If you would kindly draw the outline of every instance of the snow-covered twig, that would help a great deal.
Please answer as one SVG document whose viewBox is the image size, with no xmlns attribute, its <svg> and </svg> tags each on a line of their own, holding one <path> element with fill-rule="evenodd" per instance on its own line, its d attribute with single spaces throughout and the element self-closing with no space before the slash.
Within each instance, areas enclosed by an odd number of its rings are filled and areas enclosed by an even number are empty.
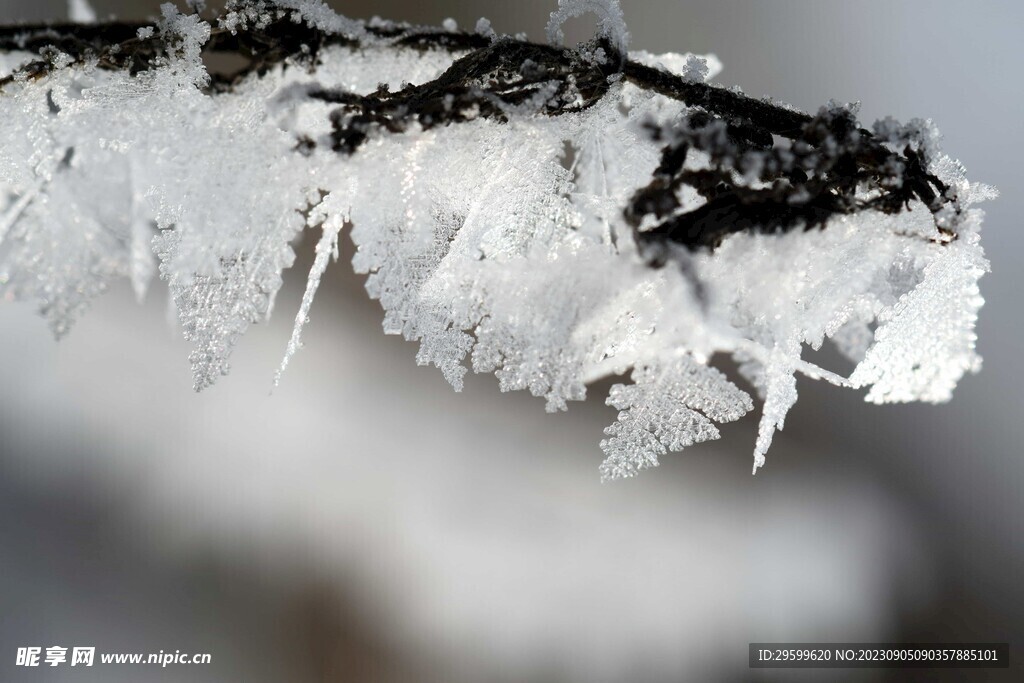
<svg viewBox="0 0 1024 683">
<path fill-rule="evenodd" d="M 992 195 L 939 150 L 931 123 L 882 121 L 868 131 L 857 122 L 855 107 L 831 103 L 813 115 L 709 83 L 715 58 L 630 52 L 622 13 L 615 0 L 561 0 L 548 28 L 549 44 L 495 34 L 483 20 L 476 32 L 346 19 L 316 0 L 231 0 L 218 15 L 182 14 L 167 4 L 157 24 L 101 23 L 0 27 L 0 226 L 0 287 L 9 298 L 37 300 L 59 335 L 111 277 L 130 274 L 141 292 L 155 253 L 188 339 L 197 389 L 227 372 L 231 348 L 250 324 L 267 318 L 304 224 L 324 231 L 282 371 L 289 361 L 342 225 L 351 225 L 357 271 L 368 273 L 367 290 L 385 306 L 385 330 L 421 342 L 418 362 L 435 364 L 460 389 L 467 357 L 475 371 L 496 373 L 503 389 L 528 389 L 555 410 L 583 397 L 588 380 L 633 369 L 633 385 L 616 385 L 608 402 L 622 411 L 604 443 L 606 477 L 628 476 L 658 462 L 659 455 L 719 435 L 713 423 L 736 419 L 752 407 L 749 397 L 707 364 L 714 353 L 730 353 L 765 401 L 755 469 L 796 397 L 794 372 L 853 386 L 872 385 L 870 400 L 946 400 L 962 374 L 979 368 L 972 327 L 981 303 L 976 282 L 987 267 L 978 239 L 981 213 L 971 205 Z M 801 359 L 802 344 L 818 348 L 828 336 L 859 365 L 848 381 Z M 588 11 L 600 19 L 594 39 L 573 48 L 561 46 L 561 22 Z M 219 53 L 242 56 L 246 65 L 228 74 L 206 68 Z"/>
</svg>

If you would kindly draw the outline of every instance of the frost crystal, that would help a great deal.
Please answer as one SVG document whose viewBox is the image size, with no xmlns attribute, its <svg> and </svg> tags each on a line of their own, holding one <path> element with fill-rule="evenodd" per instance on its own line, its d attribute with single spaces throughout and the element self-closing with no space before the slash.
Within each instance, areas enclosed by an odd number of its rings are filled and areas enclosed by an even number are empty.
<svg viewBox="0 0 1024 683">
<path fill-rule="evenodd" d="M 599 34 L 607 38 L 620 52 L 624 53 L 629 41 L 629 36 L 621 8 L 617 0 L 558 0 L 558 10 L 552 12 L 547 28 L 547 37 L 549 42 L 553 44 L 560 44 L 564 42 L 564 34 L 561 27 L 568 19 L 581 16 L 588 13 L 595 13 L 599 19 L 598 26 Z"/>
<path fill-rule="evenodd" d="M 830 103 L 814 116 L 705 82 L 721 69 L 715 57 L 630 52 L 621 10 L 614 0 L 563 0 L 551 16 L 548 46 L 496 35 L 484 19 L 467 33 L 448 20 L 441 29 L 342 18 L 320 0 L 232 0 L 214 25 L 166 4 L 155 26 L 101 24 L 55 43 L 53 31 L 0 31 L 0 290 L 6 299 L 33 301 L 60 336 L 113 278 L 129 278 L 140 299 L 157 271 L 165 281 L 191 351 L 195 387 L 202 390 L 228 371 L 232 349 L 250 325 L 267 319 L 303 228 L 320 231 L 313 265 L 276 383 L 299 348 L 316 291 L 346 228 L 356 247 L 353 265 L 384 310 L 384 331 L 419 343 L 417 363 L 436 365 L 458 390 L 468 369 L 496 374 L 503 390 L 530 390 L 554 412 L 585 396 L 588 383 L 632 370 L 632 384 L 615 384 L 607 401 L 621 412 L 602 443 L 604 478 L 630 477 L 672 451 L 719 436 L 715 424 L 735 420 L 754 407 L 749 396 L 707 363 L 716 354 L 730 354 L 763 401 L 755 470 L 796 399 L 796 373 L 842 386 L 868 387 L 868 401 L 946 401 L 962 375 L 979 370 L 973 326 L 982 302 L 976 282 L 988 268 L 979 240 L 981 212 L 972 205 L 995 194 L 966 180 L 963 168 L 941 153 L 932 123 L 880 121 L 870 133 L 858 125 L 853 108 Z M 827 338 L 859 365 L 844 379 L 801 358 L 804 344 L 817 350 Z M 576 48 L 561 48 L 563 22 L 586 13 L 598 15 L 598 35 Z M 252 64 L 230 75 L 208 73 L 203 55 L 220 51 L 251 55 Z M 86 3 L 74 2 L 75 19 L 87 20 Z"/>
<path fill-rule="evenodd" d="M 638 365 L 632 373 L 633 385 L 616 384 L 612 388 L 606 403 L 620 410 L 618 421 L 605 430 L 611 438 L 602 441 L 601 446 L 608 457 L 600 468 L 604 478 L 616 478 L 635 475 L 640 469 L 658 465 L 658 457 L 670 451 L 677 451 L 695 443 L 719 438 L 719 433 L 712 421 L 725 422 L 736 420 L 753 407 L 750 397 L 730 382 L 717 370 L 684 355 L 655 364 Z"/>
</svg>

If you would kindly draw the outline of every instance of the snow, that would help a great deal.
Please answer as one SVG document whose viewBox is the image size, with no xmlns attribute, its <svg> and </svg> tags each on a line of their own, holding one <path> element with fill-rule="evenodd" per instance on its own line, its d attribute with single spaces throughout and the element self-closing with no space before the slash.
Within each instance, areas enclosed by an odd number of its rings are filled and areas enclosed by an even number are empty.
<svg viewBox="0 0 1024 683">
<path fill-rule="evenodd" d="M 715 251 L 674 250 L 666 268 L 650 268 L 638 253 L 622 209 L 659 164 L 660 146 L 643 132 L 646 124 L 670 125 L 686 111 L 682 104 L 618 80 L 594 107 L 556 117 L 541 115 L 547 91 L 505 110 L 507 121 L 484 119 L 399 133 L 370 130 L 367 142 L 350 157 L 332 150 L 330 114 L 337 106 L 309 96 L 317 87 L 369 94 L 385 82 L 393 91 L 438 77 L 459 54 L 366 41 L 360 48 L 326 47 L 312 69 L 279 65 L 224 92 L 211 92 L 201 53 L 212 27 L 195 14 L 185 15 L 166 3 L 155 29 L 173 45 L 166 63 L 135 75 L 70 60 L 45 77 L 8 82 L 0 97 L 0 293 L 8 300 L 32 301 L 60 337 L 114 278 L 129 278 L 141 299 L 156 271 L 168 284 L 173 307 L 191 347 L 194 387 L 207 388 L 229 370 L 231 352 L 250 325 L 267 320 L 304 228 L 321 232 L 307 286 L 275 383 L 295 356 L 319 284 L 346 226 L 356 247 L 353 267 L 367 276 L 366 289 L 384 308 L 384 331 L 419 343 L 417 363 L 436 365 L 457 391 L 467 370 L 496 374 L 502 390 L 530 390 L 554 412 L 583 397 L 594 379 L 632 371 L 632 385 L 616 384 L 608 402 L 621 411 L 604 442 L 604 478 L 630 476 L 687 445 L 719 436 L 714 423 L 732 421 L 754 407 L 748 395 L 707 363 L 716 354 L 731 354 L 764 402 L 754 457 L 755 471 L 796 400 L 796 373 L 844 386 L 868 387 L 868 401 L 945 401 L 963 375 L 980 369 L 973 328 L 982 302 L 976 282 L 988 268 L 978 236 L 982 215 L 972 204 L 993 196 L 992 188 L 968 182 L 962 168 L 941 152 L 931 123 L 882 121 L 874 131 L 894 147 L 913 146 L 959 198 L 959 211 L 943 210 L 937 222 L 958 237 L 941 234 L 924 206 L 894 216 L 870 211 L 832 218 L 822 230 L 730 235 Z M 313 0 L 232 3 L 218 25 L 236 32 L 286 16 L 328 33 L 365 38 L 366 28 Z M 617 2 L 561 2 L 549 26 L 549 39 L 559 43 L 564 20 L 592 11 L 600 17 L 599 32 L 624 52 L 629 39 Z M 717 58 L 633 52 L 630 57 L 695 81 L 712 78 L 720 68 Z M 818 349 L 829 337 L 858 365 L 847 380 L 801 359 L 803 345 Z M 0 54 L 0 68 L 14 70 L 27 59 L 25 53 Z M 689 209 L 702 200 L 683 191 L 679 200 Z"/>
</svg>

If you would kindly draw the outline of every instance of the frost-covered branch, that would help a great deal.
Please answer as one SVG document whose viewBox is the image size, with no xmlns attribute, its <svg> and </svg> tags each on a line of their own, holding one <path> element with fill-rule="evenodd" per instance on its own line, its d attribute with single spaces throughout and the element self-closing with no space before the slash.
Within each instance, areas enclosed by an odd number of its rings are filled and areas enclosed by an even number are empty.
<svg viewBox="0 0 1024 683">
<path fill-rule="evenodd" d="M 965 179 L 962 169 L 939 151 L 931 123 L 882 121 L 868 131 L 857 122 L 854 107 L 831 104 L 813 115 L 707 82 L 719 66 L 714 58 L 634 52 L 615 0 L 561 0 L 548 27 L 547 44 L 495 33 L 484 19 L 472 30 L 346 19 L 317 0 L 233 0 L 219 14 L 182 14 L 167 4 L 157 24 L 103 23 L 0 28 L 0 144 L 0 287 L 11 298 L 36 299 L 59 335 L 112 276 L 128 275 L 142 297 L 157 260 L 188 339 L 197 389 L 225 373 L 232 346 L 250 324 L 267 318 L 303 225 L 323 232 L 282 370 L 301 343 L 301 330 L 342 228 L 351 225 L 356 269 L 369 274 L 367 289 L 385 308 L 385 330 L 420 342 L 419 362 L 437 365 L 458 390 L 467 367 L 497 374 L 503 389 L 528 389 L 555 410 L 583 397 L 588 381 L 632 370 L 633 385 L 615 385 L 608 402 L 622 411 L 604 443 L 604 477 L 628 476 L 657 462 L 663 453 L 718 436 L 714 422 L 734 420 L 753 407 L 748 395 L 707 364 L 714 353 L 731 353 L 766 402 L 754 460 L 757 467 L 795 398 L 795 372 L 850 386 L 871 386 L 869 400 L 946 400 L 963 372 L 978 369 L 972 326 L 979 306 L 976 281 L 987 267 L 977 237 L 981 213 L 970 206 L 992 192 Z M 800 359 L 803 343 L 817 348 L 827 336 L 859 364 L 845 379 Z M 599 17 L 595 38 L 573 48 L 561 46 L 561 22 L 588 11 Z M 223 53 L 243 58 L 243 66 L 225 74 L 206 67 Z"/>
</svg>

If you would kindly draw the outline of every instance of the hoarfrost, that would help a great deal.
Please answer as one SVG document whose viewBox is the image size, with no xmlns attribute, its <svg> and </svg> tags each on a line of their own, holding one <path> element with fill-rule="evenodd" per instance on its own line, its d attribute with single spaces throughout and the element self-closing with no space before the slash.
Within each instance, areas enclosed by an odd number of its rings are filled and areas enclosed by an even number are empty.
<svg viewBox="0 0 1024 683">
<path fill-rule="evenodd" d="M 309 319 L 309 312 L 321 280 L 331 260 L 338 260 L 338 244 L 339 233 L 347 220 L 347 204 L 339 202 L 335 194 L 330 194 L 311 211 L 308 221 L 311 226 L 321 225 L 322 235 L 315 248 L 315 259 L 308 276 L 307 285 L 295 321 L 292 336 L 288 343 L 286 352 L 273 382 L 277 385 L 291 358 L 301 346 L 301 335 L 302 329 Z"/>
<path fill-rule="evenodd" d="M 603 478 L 632 476 L 672 451 L 719 436 L 715 423 L 733 421 L 753 408 L 752 399 L 707 362 L 714 354 L 731 354 L 764 402 L 754 461 L 755 471 L 796 399 L 796 373 L 846 386 L 868 387 L 868 401 L 946 401 L 963 374 L 980 369 L 973 328 L 982 300 L 976 283 L 988 267 L 978 238 L 982 214 L 972 204 L 994 195 L 990 188 L 968 182 L 962 168 L 939 151 L 931 122 L 877 123 L 873 135 L 895 153 L 883 169 L 894 179 L 917 162 L 947 193 L 931 199 L 927 188 L 853 188 L 864 210 L 829 213 L 816 229 L 729 229 L 709 249 L 642 245 L 657 221 L 634 221 L 624 209 L 649 189 L 673 189 L 650 213 L 669 220 L 702 207 L 709 199 L 664 175 L 675 129 L 710 143 L 710 151 L 691 150 L 684 167 L 700 178 L 726 159 L 739 166 L 731 181 L 748 194 L 789 191 L 793 207 L 811 200 L 794 190 L 802 174 L 819 172 L 800 146 L 761 152 L 722 147 L 733 133 L 722 123 L 692 128 L 706 114 L 657 88 L 644 89 L 622 76 L 600 43 L 624 55 L 628 37 L 619 5 L 611 0 L 561 1 L 547 29 L 551 43 L 561 43 L 564 20 L 592 11 L 599 16 L 598 40 L 566 54 L 597 80 L 561 79 L 529 58 L 513 65 L 507 92 L 493 92 L 494 75 L 475 76 L 467 87 L 430 99 L 451 69 L 464 68 L 469 46 L 417 44 L 422 29 L 410 30 L 406 45 L 392 23 L 349 21 L 318 0 L 235 0 L 218 20 L 218 29 L 238 34 L 297 26 L 326 37 L 313 59 L 284 58 L 225 81 L 213 81 L 201 58 L 211 42 L 211 25 L 168 4 L 154 27 L 138 31 L 137 42 L 158 41 L 166 48 L 139 73 L 101 65 L 92 51 L 78 56 L 44 50 L 45 68 L 19 43 L 0 51 L 0 119 L 0 289 L 5 299 L 34 301 L 59 337 L 113 278 L 128 277 L 140 299 L 158 266 L 187 339 L 196 389 L 206 388 L 229 369 L 231 350 L 250 325 L 268 319 L 303 227 L 321 231 L 314 261 L 275 384 L 294 357 L 317 290 L 346 226 L 356 247 L 353 265 L 384 310 L 384 332 L 420 342 L 416 362 L 436 365 L 458 391 L 468 369 L 497 375 L 502 390 L 529 390 L 554 411 L 585 397 L 589 382 L 632 370 L 632 384 L 615 384 L 607 401 L 621 412 L 603 442 Z M 631 54 L 631 64 L 700 89 L 721 68 L 714 56 Z M 829 338 L 858 365 L 847 380 L 801 359 L 803 345 L 817 349 Z M 495 38 L 483 19 L 471 35 L 444 27 L 451 40 Z M 384 108 L 393 94 L 413 93 L 423 111 L 411 118 L 409 104 Z M 819 140 L 826 163 L 839 142 L 826 135 Z M 881 200 L 884 190 L 895 191 L 911 211 Z M 762 180 L 772 168 L 790 175 L 781 185 Z M 481 51 L 503 49 L 508 37 L 486 42 Z"/>
<path fill-rule="evenodd" d="M 327 34 L 343 35 L 351 38 L 366 39 L 368 35 L 363 23 L 348 18 L 335 12 L 322 0 L 228 0 L 224 15 L 220 21 L 220 26 L 234 33 L 251 27 L 264 28 L 275 20 L 284 16 L 296 23 L 304 23 Z"/>
<path fill-rule="evenodd" d="M 609 39 L 612 44 L 622 53 L 626 51 L 629 41 L 629 35 L 621 8 L 617 0 L 558 0 L 558 10 L 551 13 L 550 21 L 547 26 L 547 37 L 549 42 L 553 44 L 562 44 L 564 40 L 563 25 L 568 19 L 582 16 L 591 12 L 598 16 L 598 34 Z"/>
<path fill-rule="evenodd" d="M 656 54 L 641 50 L 629 52 L 629 57 L 635 61 L 671 72 L 689 80 L 703 81 L 711 79 L 721 73 L 723 66 L 720 60 L 714 55 L 674 54 L 676 53 Z"/>
<path fill-rule="evenodd" d="M 620 410 L 618 421 L 604 431 L 610 438 L 602 441 L 601 446 L 608 456 L 601 468 L 602 476 L 607 479 L 633 476 L 643 469 L 659 465 L 658 457 L 670 451 L 677 451 L 695 443 L 719 438 L 719 432 L 712 421 L 727 422 L 740 418 L 753 407 L 750 397 L 734 385 L 719 371 L 695 360 L 689 355 L 682 355 L 677 358 L 637 366 L 632 373 L 633 385 L 616 384 L 612 388 L 606 403 Z"/>
</svg>

